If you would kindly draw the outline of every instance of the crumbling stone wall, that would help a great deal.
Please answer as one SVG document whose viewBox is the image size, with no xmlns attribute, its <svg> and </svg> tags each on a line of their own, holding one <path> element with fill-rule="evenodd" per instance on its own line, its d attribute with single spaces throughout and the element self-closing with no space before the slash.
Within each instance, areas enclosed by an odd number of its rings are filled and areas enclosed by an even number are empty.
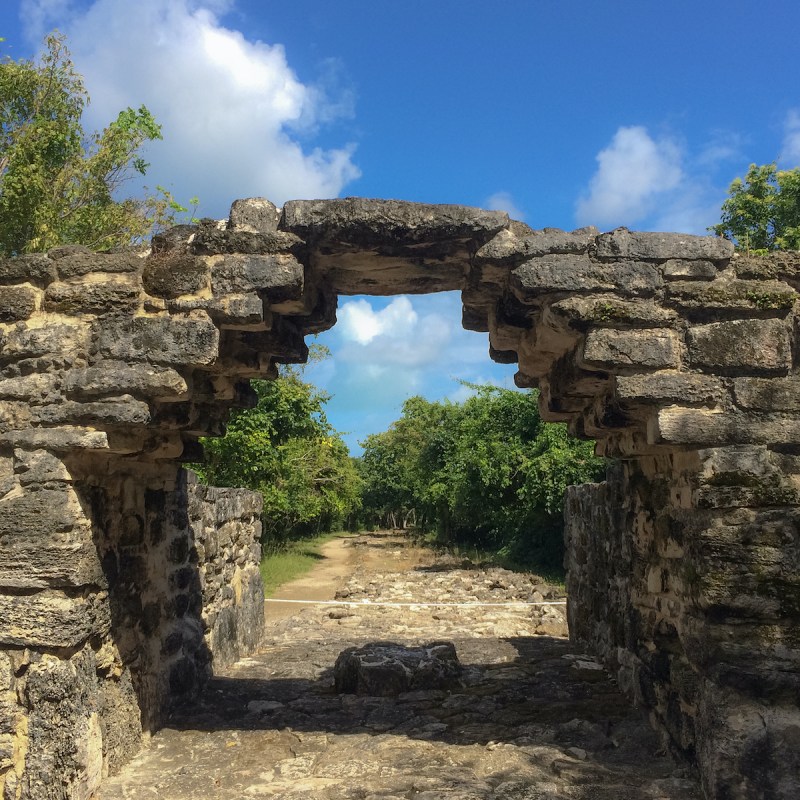
<svg viewBox="0 0 800 800">
<path fill-rule="evenodd" d="M 195 550 L 202 594 L 201 616 L 206 650 L 212 655 L 213 665 L 228 665 L 253 652 L 261 641 L 264 628 L 264 588 L 259 569 L 261 554 L 260 548 L 262 499 L 261 494 L 243 489 L 223 489 L 201 485 L 190 472 L 188 481 L 189 499 L 188 503 L 190 535 Z M 191 582 L 191 569 L 185 569 L 180 578 L 181 582 Z"/>
<path fill-rule="evenodd" d="M 519 365 L 518 384 L 539 386 L 544 417 L 564 421 L 621 465 L 614 483 L 570 495 L 571 508 L 609 501 L 612 512 L 592 511 L 600 535 L 570 524 L 572 619 L 575 635 L 602 651 L 675 747 L 699 764 L 709 798 L 797 797 L 798 667 L 798 499 L 800 436 L 797 366 L 798 256 L 760 260 L 735 257 L 730 243 L 715 238 L 653 233 L 533 230 L 497 211 L 352 199 L 290 202 L 280 211 L 265 200 L 236 201 L 228 221 L 175 229 L 153 240 L 152 251 L 93 254 L 76 246 L 0 262 L 0 519 L 0 645 L 10 666 L 0 677 L 9 712 L 2 717 L 0 765 L 10 797 L 37 797 L 29 774 L 87 788 L 112 761 L 127 758 L 127 738 L 112 732 L 98 708 L 118 702 L 135 728 L 136 703 L 145 729 L 158 724 L 158 713 L 200 686 L 222 629 L 248 629 L 224 604 L 255 585 L 231 554 L 215 560 L 213 535 L 198 548 L 192 537 L 216 527 L 216 512 L 203 512 L 193 523 L 180 461 L 198 458 L 197 437 L 222 434 L 228 410 L 253 400 L 246 378 L 275 375 L 275 364 L 305 359 L 304 336 L 333 325 L 338 294 L 462 291 L 464 327 L 488 332 L 492 358 Z M 41 670 L 52 670 L 76 700 L 52 699 L 35 679 Z M 64 730 L 81 732 L 72 748 Z M 61 715 L 64 726 L 44 723 Z"/>
<path fill-rule="evenodd" d="M 192 475 L 172 464 L 115 463 L 107 457 L 73 453 L 60 458 L 37 444 L 37 450 L 15 449 L 9 460 L 0 549 L 0 649 L 0 795 L 4 798 L 89 798 L 104 775 L 113 774 L 137 752 L 143 740 L 177 704 L 193 697 L 217 660 L 223 663 L 252 651 L 263 629 L 263 593 L 258 576 L 261 497 L 252 492 L 198 487 Z"/>
</svg>

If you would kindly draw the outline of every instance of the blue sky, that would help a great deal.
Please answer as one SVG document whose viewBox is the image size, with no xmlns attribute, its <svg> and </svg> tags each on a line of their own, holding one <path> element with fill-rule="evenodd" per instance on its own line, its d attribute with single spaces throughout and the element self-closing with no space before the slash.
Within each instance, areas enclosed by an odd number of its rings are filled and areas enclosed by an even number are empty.
<svg viewBox="0 0 800 800">
<path fill-rule="evenodd" d="M 14 58 L 33 56 L 44 34 L 55 27 L 65 32 L 92 99 L 86 126 L 99 129 L 125 107 L 146 104 L 163 125 L 164 141 L 149 147 L 150 183 L 168 186 L 180 200 L 199 195 L 202 215 L 224 217 L 233 198 L 261 195 L 281 204 L 287 199 L 355 195 L 505 208 L 534 227 L 595 225 L 703 233 L 716 220 L 730 181 L 753 163 L 776 161 L 788 168 L 800 165 L 800 94 L 796 50 L 800 4 L 787 1 L 515 0 L 336 0 L 3 0 L 0 9 L 1 48 Z M 458 297 L 435 296 L 407 298 L 341 298 L 338 326 L 320 339 L 333 350 L 333 359 L 308 373 L 333 395 L 329 415 L 351 444 L 390 423 L 409 394 L 458 398 L 465 391 L 454 379 L 508 383 L 514 370 L 488 361 L 486 336 L 460 331 Z"/>
</svg>

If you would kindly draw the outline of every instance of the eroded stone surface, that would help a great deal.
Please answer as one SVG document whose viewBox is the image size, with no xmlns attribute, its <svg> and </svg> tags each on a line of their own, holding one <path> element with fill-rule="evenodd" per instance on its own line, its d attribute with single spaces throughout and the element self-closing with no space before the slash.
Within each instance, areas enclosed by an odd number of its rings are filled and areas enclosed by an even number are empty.
<svg viewBox="0 0 800 800">
<path fill-rule="evenodd" d="M 796 402 L 798 255 L 780 254 L 762 259 L 734 255 L 730 243 L 712 238 L 663 233 L 533 230 L 497 211 L 352 198 L 290 202 L 280 211 L 263 199 L 236 202 L 228 221 L 182 226 L 154 237 L 152 248 L 97 255 L 75 245 L 0 263 L 0 512 L 11 516 L 29 493 L 76 490 L 83 523 L 41 534 L 50 554 L 33 555 L 36 537 L 7 532 L 0 594 L 22 633 L 39 625 L 36 642 L 47 638 L 47 605 L 75 610 L 109 592 L 94 618 L 112 621 L 109 635 L 71 611 L 62 617 L 74 630 L 54 629 L 65 661 L 82 653 L 88 635 L 116 648 L 120 659 L 103 657 L 109 673 L 131 681 L 146 726 L 174 701 L 191 698 L 208 675 L 212 648 L 226 661 L 251 644 L 230 601 L 257 601 L 254 574 L 236 576 L 234 538 L 193 533 L 176 462 L 198 457 L 198 437 L 223 434 L 229 410 L 252 401 L 245 379 L 277 375 L 277 364 L 302 362 L 308 353 L 304 337 L 334 325 L 338 295 L 462 290 L 464 325 L 489 334 L 491 357 L 517 365 L 519 386 L 540 386 L 542 417 L 563 422 L 624 465 L 628 494 L 607 494 L 620 537 L 612 587 L 593 595 L 573 621 L 595 632 L 587 641 L 630 678 L 635 662 L 644 665 L 625 686 L 682 753 L 700 763 L 709 796 L 735 796 L 739 773 L 751 788 L 765 783 L 759 764 L 785 762 L 779 739 L 799 719 L 791 684 L 800 664 L 800 643 L 793 634 L 800 614 L 796 519 L 800 496 L 800 411 Z M 709 448 L 761 447 L 772 471 L 710 474 L 703 464 Z M 8 787 L 24 773 L 21 732 L 35 709 L 26 707 L 0 745 Z M 740 707 L 743 720 L 771 719 L 769 737 L 733 731 Z M 576 555 L 573 565 L 590 584 L 598 563 Z M 111 742 L 117 729 L 100 706 L 98 727 Z M 776 766 L 774 795 L 796 797 Z M 58 505 L 41 523 L 57 525 Z M 26 620 L 21 596 L 37 617 Z"/>
<path fill-rule="evenodd" d="M 107 782 L 99 792 L 99 800 L 133 800 L 154 789 L 162 800 L 184 800 L 201 796 L 224 800 L 253 796 L 282 800 L 401 799 L 514 800 L 569 798 L 580 800 L 699 800 L 699 788 L 689 772 L 666 757 L 643 717 L 629 706 L 603 668 L 565 640 L 563 606 L 487 608 L 389 608 L 365 604 L 362 600 L 399 602 L 433 597 L 455 603 L 520 601 L 543 597 L 557 602 L 561 594 L 539 578 L 498 570 L 470 569 L 453 560 L 427 561 L 411 572 L 392 572 L 392 564 L 405 558 L 402 540 L 387 550 L 385 538 L 370 536 L 353 540 L 354 548 L 380 547 L 381 571 L 359 570 L 338 594 L 359 604 L 351 607 L 310 607 L 270 627 L 263 650 L 216 677 L 197 708 L 175 717 L 119 777 Z M 341 648 L 379 641 L 387 636 L 412 648 L 441 635 L 454 642 L 463 667 L 460 684 L 449 689 L 420 689 L 389 696 L 336 694 L 332 669 Z"/>
</svg>

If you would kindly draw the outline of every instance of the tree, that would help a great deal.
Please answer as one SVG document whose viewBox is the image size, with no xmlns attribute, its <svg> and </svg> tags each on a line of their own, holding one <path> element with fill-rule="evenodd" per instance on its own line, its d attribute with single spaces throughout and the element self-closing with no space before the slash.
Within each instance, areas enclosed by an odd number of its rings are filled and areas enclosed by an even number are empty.
<svg viewBox="0 0 800 800">
<path fill-rule="evenodd" d="M 368 437 L 363 443 L 363 515 L 374 520 L 414 518 L 419 529 L 436 531 L 440 542 L 473 546 L 496 552 L 520 562 L 558 570 L 563 557 L 563 497 L 566 486 L 598 478 L 605 463 L 592 455 L 592 444 L 571 438 L 563 425 L 545 424 L 538 413 L 538 393 L 507 390 L 491 386 L 471 386 L 476 393 L 463 403 L 433 402 L 414 396 L 405 402 L 402 415 L 386 432 Z"/>
<path fill-rule="evenodd" d="M 80 120 L 89 100 L 81 75 L 75 70 L 63 36 L 55 32 L 45 38 L 45 50 L 38 63 L 30 60 L 15 61 L 6 56 L 0 62 L 0 256 L 43 251 L 60 244 L 79 243 L 95 249 L 106 249 L 145 237 L 157 223 L 169 222 L 170 214 L 179 208 L 168 193 L 143 199 L 114 199 L 121 186 L 135 174 L 145 175 L 148 165 L 138 153 L 146 142 L 161 138 L 161 129 L 146 107 L 124 109 L 103 131 L 86 136 Z"/>
<path fill-rule="evenodd" d="M 722 205 L 721 223 L 708 229 L 718 235 L 733 240 L 739 248 L 749 251 L 794 250 L 800 249 L 800 168 L 780 171 L 775 163 L 759 166 L 751 164 L 744 180 L 736 177 L 729 189 L 729 196 Z"/>
<path fill-rule="evenodd" d="M 264 499 L 262 540 L 267 546 L 278 547 L 286 540 L 338 528 L 357 510 L 360 500 L 360 484 L 356 467 L 343 440 L 328 422 L 323 409 L 328 397 L 311 384 L 302 380 L 300 371 L 286 368 L 277 380 L 250 382 L 257 395 L 256 407 L 233 413 L 225 437 L 218 439 L 204 439 L 205 463 L 194 467 L 205 482 L 221 486 L 246 487 L 260 492 Z"/>
</svg>

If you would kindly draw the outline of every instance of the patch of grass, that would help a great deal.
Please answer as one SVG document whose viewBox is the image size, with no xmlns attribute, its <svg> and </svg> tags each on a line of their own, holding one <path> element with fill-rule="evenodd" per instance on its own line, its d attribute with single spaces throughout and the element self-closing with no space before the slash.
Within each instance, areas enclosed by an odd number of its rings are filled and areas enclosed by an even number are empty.
<svg viewBox="0 0 800 800">
<path fill-rule="evenodd" d="M 323 557 L 320 552 L 321 546 L 330 540 L 349 535 L 343 532 L 321 534 L 312 538 L 289 542 L 282 550 L 267 552 L 263 557 L 260 565 L 260 569 L 266 597 L 271 597 L 279 587 L 309 572 Z"/>
</svg>

